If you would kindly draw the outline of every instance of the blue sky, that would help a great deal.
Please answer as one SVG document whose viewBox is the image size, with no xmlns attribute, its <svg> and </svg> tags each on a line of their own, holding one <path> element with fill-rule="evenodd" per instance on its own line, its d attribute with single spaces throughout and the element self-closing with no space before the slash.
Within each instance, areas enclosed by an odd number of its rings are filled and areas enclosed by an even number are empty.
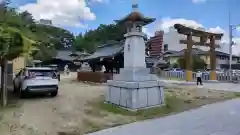
<svg viewBox="0 0 240 135">
<path fill-rule="evenodd" d="M 149 25 L 144 28 L 144 32 L 151 36 L 155 31 L 159 30 L 163 30 L 167 32 L 169 28 L 175 23 L 179 23 L 196 28 L 201 27 L 205 28 L 205 30 L 213 32 L 224 33 L 223 41 L 228 43 L 228 22 L 229 10 L 231 13 L 231 24 L 240 24 L 240 0 L 136 0 L 139 5 L 139 11 L 143 13 L 146 16 L 158 19 L 153 23 Z M 53 24 L 57 26 L 62 27 L 71 31 L 75 34 L 96 28 L 101 24 L 109 24 L 114 22 L 114 20 L 120 19 L 126 15 L 131 12 L 131 8 L 132 0 L 36 0 L 12 0 L 12 6 L 13 6 L 21 10 L 26 10 L 33 14 L 33 16 L 36 20 L 43 19 L 48 19 L 52 20 Z M 235 30 L 234 33 L 234 40 L 238 45 L 235 50 L 239 50 L 240 54 L 240 28 L 239 31 Z"/>
<path fill-rule="evenodd" d="M 160 24 L 161 23 L 161 19 L 165 18 L 178 19 L 180 18 L 188 20 L 192 20 L 203 25 L 204 27 L 209 28 L 214 28 L 218 26 L 221 28 L 226 30 L 228 26 L 228 12 L 230 8 L 232 16 L 232 24 L 240 23 L 240 8 L 237 6 L 240 5 L 240 0 L 195 0 L 199 2 L 193 2 L 194 0 L 136 0 L 139 4 L 139 10 L 145 15 L 151 17 L 157 18 L 156 22 L 148 26 L 149 31 L 155 31 Z M 96 17 L 94 20 L 87 20 L 82 19 L 81 22 L 88 26 L 83 28 L 78 26 L 78 28 L 65 25 L 61 26 L 70 30 L 76 33 L 83 32 L 89 29 L 96 28 L 100 24 L 108 24 L 113 22 L 113 20 L 119 19 L 123 17 L 131 11 L 131 0 L 110 0 L 106 1 L 98 0 L 94 0 L 86 2 L 86 7 L 89 7 L 92 13 L 94 13 Z M 38 0 L 38 2 L 35 0 L 12 0 L 13 6 L 20 7 L 30 3 L 38 3 L 39 6 L 40 1 L 47 1 L 45 0 Z M 74 1 L 76 0 L 68 0 L 68 2 Z M 41 10 L 37 13 L 41 14 Z M 67 2 L 66 0 L 63 2 Z M 78 1 L 84 1 L 80 0 Z"/>
</svg>

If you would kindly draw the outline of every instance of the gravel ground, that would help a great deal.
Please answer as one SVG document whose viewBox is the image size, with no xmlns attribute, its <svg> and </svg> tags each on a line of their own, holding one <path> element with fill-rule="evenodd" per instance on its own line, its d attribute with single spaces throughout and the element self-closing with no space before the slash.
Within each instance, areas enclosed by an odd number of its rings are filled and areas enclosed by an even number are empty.
<svg viewBox="0 0 240 135">
<path fill-rule="evenodd" d="M 60 86 L 59 94 L 56 98 L 46 97 L 39 97 L 27 99 L 20 100 L 19 107 L 10 108 L 0 112 L 0 134 L 3 135 L 56 135 L 60 132 L 81 132 L 84 128 L 86 120 L 89 116 L 83 111 L 88 108 L 85 106 L 89 100 L 96 98 L 104 94 L 105 86 L 91 86 L 86 84 L 82 84 L 71 81 L 76 76 L 72 76 L 69 78 L 66 77 L 61 81 Z"/>
<path fill-rule="evenodd" d="M 104 110 L 94 108 L 94 106 L 88 104 L 93 101 L 99 101 L 99 97 L 103 96 L 106 89 L 105 85 L 92 84 L 92 85 L 80 83 L 72 80 L 76 80 L 76 73 L 73 73 L 68 76 L 63 75 L 60 84 L 59 94 L 56 98 L 46 97 L 39 97 L 24 99 L 20 100 L 16 107 L 10 107 L 0 111 L 0 135 L 79 135 L 91 131 L 95 131 L 101 129 L 115 126 L 132 122 L 137 120 L 137 117 L 133 116 L 124 115 L 111 113 Z M 203 95 L 212 95 L 211 98 L 216 98 L 213 96 L 221 97 L 224 92 L 219 91 L 211 92 L 197 91 L 193 89 L 186 92 L 186 87 L 178 87 L 177 91 L 181 90 L 183 92 L 170 92 L 176 89 L 171 88 L 168 93 L 175 93 L 175 96 L 187 97 Z"/>
</svg>

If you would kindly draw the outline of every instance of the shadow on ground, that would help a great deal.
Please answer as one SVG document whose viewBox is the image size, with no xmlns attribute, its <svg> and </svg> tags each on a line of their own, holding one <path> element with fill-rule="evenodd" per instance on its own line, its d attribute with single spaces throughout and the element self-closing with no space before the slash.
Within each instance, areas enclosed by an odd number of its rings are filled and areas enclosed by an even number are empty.
<svg viewBox="0 0 240 135">
<path fill-rule="evenodd" d="M 23 98 L 20 98 L 18 94 L 19 93 L 13 93 L 13 92 L 12 90 L 8 90 L 8 105 L 9 107 L 14 106 L 20 103 L 22 102 L 20 101 L 31 100 L 36 100 L 46 98 L 53 98 L 49 95 L 43 94 L 30 94 L 27 96 Z"/>
<path fill-rule="evenodd" d="M 62 132 L 58 132 L 58 135 L 81 135 L 77 133 L 72 133 Z"/>
</svg>

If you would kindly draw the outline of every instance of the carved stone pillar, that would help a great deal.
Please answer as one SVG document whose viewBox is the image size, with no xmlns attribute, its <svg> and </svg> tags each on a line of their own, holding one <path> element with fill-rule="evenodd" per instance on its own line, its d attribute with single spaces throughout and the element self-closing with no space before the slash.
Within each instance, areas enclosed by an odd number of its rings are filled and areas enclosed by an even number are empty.
<svg viewBox="0 0 240 135">
<path fill-rule="evenodd" d="M 216 73 L 216 60 L 215 45 L 215 36 L 211 36 L 210 39 L 210 71 L 211 69 L 210 74 L 210 80 L 217 80 Z"/>
<path fill-rule="evenodd" d="M 187 41 L 188 41 L 187 45 L 187 49 L 185 51 L 185 62 L 186 66 L 185 73 L 186 81 L 191 81 L 193 80 L 192 69 L 192 48 L 193 44 L 192 37 L 192 33 L 191 33 L 187 35 Z"/>
</svg>

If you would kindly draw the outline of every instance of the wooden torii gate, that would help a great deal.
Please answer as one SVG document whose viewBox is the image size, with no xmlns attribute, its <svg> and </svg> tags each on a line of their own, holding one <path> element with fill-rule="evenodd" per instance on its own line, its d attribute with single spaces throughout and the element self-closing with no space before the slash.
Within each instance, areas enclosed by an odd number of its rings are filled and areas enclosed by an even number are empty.
<svg viewBox="0 0 240 135">
<path fill-rule="evenodd" d="M 175 24 L 174 27 L 178 32 L 180 34 L 186 35 L 187 37 L 188 38 L 184 40 L 180 40 L 180 44 L 187 44 L 187 48 L 185 51 L 186 68 L 185 71 L 186 81 L 191 81 L 193 80 L 192 69 L 192 47 L 193 45 L 210 47 L 209 53 L 210 57 L 210 79 L 212 80 L 216 80 L 216 57 L 215 48 L 221 47 L 220 46 L 215 44 L 216 39 L 217 40 L 221 40 L 223 34 L 219 33 L 219 34 L 207 32 L 206 31 L 198 30 L 179 24 Z M 194 36 L 195 37 L 200 37 L 200 41 L 195 41 L 191 38 Z"/>
</svg>

